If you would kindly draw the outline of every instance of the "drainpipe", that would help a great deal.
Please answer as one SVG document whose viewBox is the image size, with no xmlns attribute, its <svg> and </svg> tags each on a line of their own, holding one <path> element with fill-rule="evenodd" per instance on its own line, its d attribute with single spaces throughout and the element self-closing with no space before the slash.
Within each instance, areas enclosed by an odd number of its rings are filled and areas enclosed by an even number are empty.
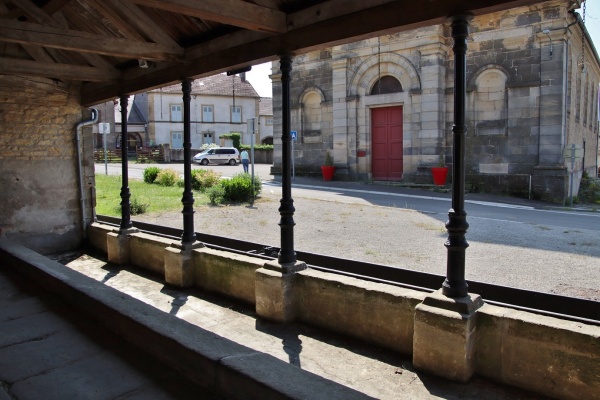
<svg viewBox="0 0 600 400">
<path fill-rule="evenodd" d="M 85 239 L 87 236 L 86 215 L 86 211 L 84 198 L 84 194 L 83 169 L 81 164 L 82 160 L 82 151 L 81 146 L 82 128 L 85 126 L 90 125 L 98 121 L 98 112 L 96 108 L 91 108 L 92 114 L 92 118 L 88 120 L 83 120 L 76 125 L 76 135 L 77 157 L 77 163 L 79 179 L 80 198 L 82 217 L 82 222 L 83 238 Z"/>
</svg>

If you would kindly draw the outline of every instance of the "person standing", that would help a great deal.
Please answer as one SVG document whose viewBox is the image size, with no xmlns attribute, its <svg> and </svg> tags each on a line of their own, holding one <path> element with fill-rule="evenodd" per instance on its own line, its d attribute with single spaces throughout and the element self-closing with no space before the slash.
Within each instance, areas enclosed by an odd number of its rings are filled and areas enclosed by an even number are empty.
<svg viewBox="0 0 600 400">
<path fill-rule="evenodd" d="M 243 167 L 245 173 L 248 173 L 249 161 L 249 155 L 247 151 L 245 150 L 243 150 L 240 155 Z"/>
</svg>

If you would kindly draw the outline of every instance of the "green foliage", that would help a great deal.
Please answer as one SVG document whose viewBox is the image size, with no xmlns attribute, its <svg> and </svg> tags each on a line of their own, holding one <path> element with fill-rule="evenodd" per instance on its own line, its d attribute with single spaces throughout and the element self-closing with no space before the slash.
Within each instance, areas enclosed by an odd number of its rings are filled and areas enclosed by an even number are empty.
<svg viewBox="0 0 600 400">
<path fill-rule="evenodd" d="M 195 169 L 191 171 L 192 177 L 192 188 L 195 190 L 205 190 L 218 184 L 221 178 L 221 174 L 216 172 L 212 170 L 204 169 Z"/>
<path fill-rule="evenodd" d="M 143 202 L 136 197 L 134 197 L 131 201 L 130 207 L 130 211 L 131 215 L 136 215 L 146 213 L 150 205 L 146 202 Z"/>
<path fill-rule="evenodd" d="M 262 189 L 262 184 L 259 178 L 256 176 L 253 183 L 250 174 L 244 173 L 235 174 L 231 179 L 221 181 L 221 185 L 224 189 L 224 199 L 231 202 L 243 202 L 251 200 L 253 197 L 253 190 L 255 198 L 258 195 Z"/>
<path fill-rule="evenodd" d="M 149 167 L 144 170 L 143 174 L 143 178 L 144 182 L 151 184 L 154 183 L 160 171 L 160 168 L 156 167 Z"/>
<path fill-rule="evenodd" d="M 233 147 L 238 148 L 236 149 L 240 150 L 241 140 L 241 134 L 239 133 L 231 133 L 227 134 L 223 134 L 218 137 L 226 139 L 231 139 L 233 142 Z"/>
<path fill-rule="evenodd" d="M 210 202 L 210 204 L 214 205 L 218 205 L 223 203 L 224 199 L 225 191 L 224 187 L 221 185 L 216 185 L 206 189 L 205 193 L 207 196 Z"/>
<path fill-rule="evenodd" d="M 174 186 L 179 179 L 179 174 L 175 169 L 167 168 L 169 169 L 164 169 L 159 172 L 155 180 L 159 185 L 164 186 Z"/>
<path fill-rule="evenodd" d="M 326 153 L 325 161 L 324 165 L 327 166 L 333 166 L 334 164 L 333 158 L 328 150 Z"/>
<path fill-rule="evenodd" d="M 201 148 L 202 151 L 213 148 L 219 148 L 220 146 L 215 143 L 206 143 L 202 145 Z"/>
<path fill-rule="evenodd" d="M 261 144 L 257 144 L 254 146 L 255 150 L 262 150 L 269 151 L 273 151 L 274 146 L 273 145 Z M 249 145 L 243 144 L 241 145 L 240 146 L 240 151 L 243 150 L 251 151 L 251 146 Z"/>
<path fill-rule="evenodd" d="M 578 202 L 588 204 L 600 204 L 600 179 L 596 178 L 589 177 L 588 173 L 584 173 L 581 180 L 579 191 L 577 198 Z"/>
</svg>

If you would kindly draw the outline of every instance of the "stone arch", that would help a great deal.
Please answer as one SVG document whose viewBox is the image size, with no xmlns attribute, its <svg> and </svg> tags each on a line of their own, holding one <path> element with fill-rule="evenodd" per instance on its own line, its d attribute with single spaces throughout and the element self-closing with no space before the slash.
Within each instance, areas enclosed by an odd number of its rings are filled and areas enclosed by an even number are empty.
<svg viewBox="0 0 600 400">
<path fill-rule="evenodd" d="M 469 82 L 473 112 L 472 119 L 475 125 L 477 135 L 503 135 L 507 133 L 508 105 L 508 96 L 507 85 L 509 78 L 507 71 L 499 65 L 488 65 L 478 70 L 471 78 Z"/>
<path fill-rule="evenodd" d="M 467 83 L 467 91 L 472 91 L 477 90 L 477 81 L 481 79 L 482 74 L 488 73 L 492 70 L 496 70 L 503 74 L 505 78 L 505 82 L 507 85 L 511 83 L 511 75 L 508 70 L 504 67 L 498 64 L 489 64 L 481 67 L 472 74 Z"/>
<path fill-rule="evenodd" d="M 348 96 L 364 95 L 368 93 L 377 80 L 386 75 L 392 76 L 399 80 L 405 91 L 412 90 L 421 90 L 421 84 L 420 78 L 416 68 L 406 57 L 393 53 L 383 53 L 380 55 L 374 55 L 369 57 L 360 64 L 351 78 L 348 90 Z"/>
<path fill-rule="evenodd" d="M 322 126 L 321 126 L 323 119 L 322 112 L 323 112 L 321 104 L 325 101 L 325 97 L 323 91 L 316 87 L 310 87 L 303 91 L 299 98 L 300 110 L 300 117 L 301 133 L 303 137 L 320 137 L 322 133 Z"/>
</svg>

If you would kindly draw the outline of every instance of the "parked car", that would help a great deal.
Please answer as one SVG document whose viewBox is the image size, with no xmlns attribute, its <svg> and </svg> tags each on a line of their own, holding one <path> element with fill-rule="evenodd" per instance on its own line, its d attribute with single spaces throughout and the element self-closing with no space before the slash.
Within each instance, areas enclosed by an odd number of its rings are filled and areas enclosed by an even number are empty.
<svg viewBox="0 0 600 400">
<path fill-rule="evenodd" d="M 210 163 L 236 165 L 239 161 L 239 152 L 236 148 L 230 147 L 222 147 L 220 148 L 214 148 L 208 149 L 200 153 L 196 154 L 193 158 L 193 162 L 204 165 L 206 165 Z"/>
</svg>

